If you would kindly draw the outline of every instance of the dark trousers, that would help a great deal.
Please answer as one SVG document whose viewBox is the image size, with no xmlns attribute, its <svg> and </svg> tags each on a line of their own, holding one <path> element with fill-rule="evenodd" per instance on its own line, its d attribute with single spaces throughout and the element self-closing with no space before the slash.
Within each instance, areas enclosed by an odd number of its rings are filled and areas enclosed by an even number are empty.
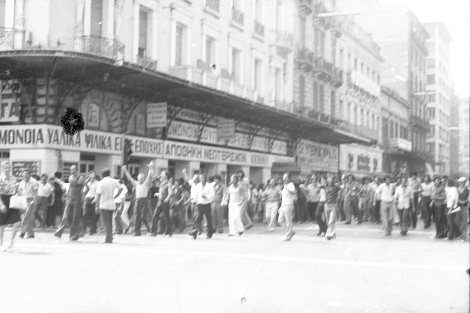
<svg viewBox="0 0 470 313">
<path fill-rule="evenodd" d="M 94 198 L 85 198 L 84 210 L 83 227 L 83 233 L 86 233 L 87 228 L 89 227 L 90 229 L 90 235 L 95 234 L 97 231 L 97 224 L 99 216 L 96 212 L 95 209 L 95 204 L 92 203 L 93 199 Z"/>
<path fill-rule="evenodd" d="M 318 206 L 318 202 L 308 202 L 307 204 L 308 214 L 311 221 L 316 221 L 316 211 Z"/>
<path fill-rule="evenodd" d="M 426 228 L 430 227 L 432 219 L 433 219 L 433 213 L 430 205 L 431 201 L 431 197 L 429 196 L 422 196 L 421 199 L 420 208 L 421 206 L 421 211 L 425 228 Z"/>
<path fill-rule="evenodd" d="M 172 235 L 172 229 L 170 221 L 169 213 L 170 209 L 169 205 L 170 204 L 162 202 L 160 206 L 157 207 L 154 213 L 152 223 L 151 232 L 153 235 L 157 235 L 160 215 L 163 214 L 163 218 L 165 225 L 166 230 L 165 234 L 170 235 Z"/>
<path fill-rule="evenodd" d="M 406 235 L 409 229 L 410 225 L 410 209 L 397 209 L 399 217 L 401 234 L 404 235 Z"/>
<path fill-rule="evenodd" d="M 380 223 L 381 221 L 380 206 L 381 208 L 381 200 L 377 200 L 375 201 L 374 210 L 374 218 L 377 223 Z"/>
<path fill-rule="evenodd" d="M 71 217 L 72 219 L 70 229 L 70 236 L 69 234 L 71 240 L 78 240 L 81 231 L 82 215 L 82 207 L 81 198 L 76 200 L 70 200 L 66 205 L 61 223 L 59 227 L 55 232 L 60 238 L 67 224 L 67 220 Z"/>
<path fill-rule="evenodd" d="M 150 232 L 150 228 L 146 218 L 147 218 L 148 210 L 148 199 L 146 198 L 137 198 L 135 204 L 135 212 L 136 216 L 134 233 L 137 235 L 141 235 L 141 226 L 142 222 L 143 222 L 148 232 Z"/>
<path fill-rule="evenodd" d="M 317 203 L 317 206 L 315 214 L 315 218 L 317 223 L 319 227 L 319 233 L 326 233 L 328 227 L 324 214 L 325 203 L 323 202 L 319 202 L 321 203 Z"/>
<path fill-rule="evenodd" d="M 417 218 L 419 214 L 419 205 L 418 207 L 419 194 L 414 192 L 412 200 L 411 221 L 411 226 L 414 228 L 416 228 L 417 222 Z"/>
<path fill-rule="evenodd" d="M 451 239 L 457 238 L 461 236 L 460 227 L 460 213 L 454 213 L 452 214 L 446 214 L 448 226 L 448 238 Z M 451 209 L 447 209 L 446 211 L 450 210 Z"/>
<path fill-rule="evenodd" d="M 104 225 L 106 237 L 105 238 L 105 243 L 112 243 L 113 239 L 113 226 L 112 224 L 114 211 L 108 210 L 100 210 L 100 215 L 103 226 Z"/>
<path fill-rule="evenodd" d="M 118 203 L 117 205 L 116 203 L 116 208 L 113 215 L 114 223 L 115 223 L 114 228 L 114 232 L 117 234 L 122 234 L 123 232 L 123 228 L 121 220 L 121 217 L 123 209 L 123 203 Z"/>
<path fill-rule="evenodd" d="M 195 232 L 202 228 L 202 223 L 204 216 L 206 217 L 207 227 L 207 236 L 208 238 L 212 237 L 213 233 L 211 209 L 211 204 L 197 204 L 196 211 L 195 223 L 194 223 L 192 231 Z"/>
<path fill-rule="evenodd" d="M 434 213 L 436 224 L 436 237 L 438 238 L 442 238 L 446 237 L 447 233 L 447 222 L 446 211 L 447 209 L 445 204 L 441 204 L 443 205 L 434 205 Z"/>
</svg>

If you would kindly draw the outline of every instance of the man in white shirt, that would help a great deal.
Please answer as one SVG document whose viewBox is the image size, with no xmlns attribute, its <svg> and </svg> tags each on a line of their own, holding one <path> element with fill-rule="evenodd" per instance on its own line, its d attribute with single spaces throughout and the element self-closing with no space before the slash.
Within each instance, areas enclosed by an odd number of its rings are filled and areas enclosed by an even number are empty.
<svg viewBox="0 0 470 313">
<path fill-rule="evenodd" d="M 394 217 L 393 206 L 394 195 L 393 188 L 390 177 L 385 177 L 385 182 L 381 184 L 378 188 L 376 192 L 376 200 L 377 198 L 381 199 L 381 217 L 385 232 L 385 236 L 390 236 L 393 228 Z"/>
<path fill-rule="evenodd" d="M 41 228 L 45 229 L 47 219 L 48 207 L 51 203 L 50 202 L 50 198 L 54 189 L 53 189 L 52 185 L 48 182 L 48 177 L 46 174 L 42 174 L 40 178 L 40 182 L 38 185 L 37 195 L 36 208 L 36 214 L 35 212 L 36 217 L 40 222 Z"/>
<path fill-rule="evenodd" d="M 21 231 L 20 238 L 24 238 L 25 234 L 28 238 L 34 238 L 34 234 L 33 230 L 35 219 L 35 211 L 36 209 L 35 200 L 37 196 L 38 184 L 36 180 L 32 178 L 29 170 L 25 170 L 23 174 L 23 179 L 20 183 L 18 187 L 18 195 L 26 197 L 27 203 L 27 208 L 25 212 L 21 226 Z"/>
<path fill-rule="evenodd" d="M 291 181 L 289 173 L 284 173 L 283 178 L 284 186 L 281 193 L 281 205 L 279 211 L 279 218 L 278 220 L 280 224 L 285 223 L 286 232 L 286 236 L 284 241 L 290 241 L 295 234 L 293 230 L 294 203 L 297 198 L 297 195 L 295 185 Z"/>
<path fill-rule="evenodd" d="M 200 182 L 196 186 L 195 192 L 197 196 L 196 210 L 196 214 L 195 221 L 193 228 L 188 234 L 194 238 L 192 239 L 196 239 L 204 216 L 205 216 L 207 224 L 207 239 L 211 238 L 213 234 L 212 220 L 212 216 L 211 211 L 212 211 L 211 204 L 214 198 L 214 190 L 213 185 L 207 182 L 207 178 L 205 174 L 199 174 Z M 188 179 L 188 176 L 186 170 L 183 170 L 183 175 L 186 180 L 193 186 L 194 182 Z"/>
<path fill-rule="evenodd" d="M 406 178 L 403 178 L 400 183 L 400 184 L 395 190 L 394 198 L 395 198 L 397 210 L 399 215 L 401 235 L 406 236 L 410 226 L 410 217 L 411 219 L 410 205 L 413 198 L 413 192 L 412 187 L 408 185 Z"/>
<path fill-rule="evenodd" d="M 135 221 L 134 236 L 141 236 L 141 228 L 142 220 L 147 216 L 148 212 L 148 194 L 150 187 L 151 189 L 154 174 L 153 170 L 154 164 L 150 161 L 148 174 L 146 178 L 142 173 L 138 174 L 137 180 L 134 180 L 127 169 L 125 165 L 122 168 L 124 173 L 135 189 L 135 206 L 134 204 L 135 212 Z M 146 229 L 149 231 L 151 229 Z"/>
<path fill-rule="evenodd" d="M 105 243 L 112 243 L 113 239 L 112 230 L 112 224 L 113 214 L 115 210 L 115 204 L 114 200 L 115 196 L 115 191 L 118 190 L 116 197 L 122 192 L 122 188 L 118 181 L 110 177 L 110 169 L 104 169 L 102 173 L 103 178 L 98 184 L 96 192 L 96 197 L 94 201 L 96 203 L 97 213 L 100 212 L 101 219 L 104 226 L 106 234 Z"/>
<path fill-rule="evenodd" d="M 118 177 L 113 178 L 119 182 L 120 187 L 121 191 L 115 190 L 114 195 L 115 210 L 113 215 L 114 225 L 114 229 L 113 233 L 121 235 L 124 231 L 128 229 L 129 225 L 129 220 L 127 214 L 127 209 L 124 213 L 124 204 L 126 196 L 128 192 L 128 189 L 123 180 Z"/>
</svg>

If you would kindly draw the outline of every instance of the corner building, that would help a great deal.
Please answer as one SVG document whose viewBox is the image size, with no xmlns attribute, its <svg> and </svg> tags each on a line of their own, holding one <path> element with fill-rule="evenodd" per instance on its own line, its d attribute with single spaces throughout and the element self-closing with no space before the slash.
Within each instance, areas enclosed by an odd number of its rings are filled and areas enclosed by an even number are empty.
<svg viewBox="0 0 470 313">
<path fill-rule="evenodd" d="M 0 157 L 10 159 L 17 174 L 25 167 L 37 172 L 50 173 L 61 169 L 67 178 L 69 166 L 76 164 L 82 172 L 110 167 L 114 176 L 120 174 L 124 138 L 132 139 L 134 155 L 130 166 L 133 173 L 141 172 L 149 161 L 154 160 L 158 169 L 167 169 L 177 178 L 185 167 L 191 172 L 202 170 L 209 174 L 230 175 L 241 168 L 254 183 L 262 183 L 272 175 L 273 167 L 292 164 L 299 158 L 316 161 L 320 170 L 322 160 L 337 156 L 338 144 L 355 142 L 370 144 L 367 138 L 339 131 L 328 119 L 321 120 L 293 112 L 293 58 L 293 50 L 289 43 L 295 30 L 282 27 L 282 5 L 287 5 L 292 15 L 303 9 L 305 1 L 255 1 L 179 0 L 175 1 L 125 0 L 89 0 L 67 1 L 0 0 L 0 24 L 3 28 L 0 49 L 0 78 L 2 82 L 0 128 Z M 86 130 L 73 137 L 64 135 L 59 124 L 59 116 L 66 106 L 77 108 L 84 115 Z M 155 116 L 149 107 L 164 104 L 166 121 L 162 128 L 150 124 Z M 231 137 L 220 138 L 221 122 L 229 120 Z M 337 172 L 337 163 L 330 165 L 328 171 Z"/>
</svg>

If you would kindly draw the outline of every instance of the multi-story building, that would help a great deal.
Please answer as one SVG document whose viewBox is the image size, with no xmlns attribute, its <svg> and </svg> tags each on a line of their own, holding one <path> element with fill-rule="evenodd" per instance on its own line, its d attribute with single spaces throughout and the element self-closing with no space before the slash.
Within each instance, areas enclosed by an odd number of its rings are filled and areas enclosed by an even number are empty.
<svg viewBox="0 0 470 313">
<path fill-rule="evenodd" d="M 450 155 L 450 135 L 448 131 L 450 120 L 450 92 L 451 86 L 449 75 L 449 46 L 451 41 L 451 37 L 447 29 L 443 23 L 427 23 L 423 25 L 430 36 L 426 43 L 427 49 L 429 53 L 426 59 L 426 91 L 429 100 L 426 106 L 426 115 L 431 125 L 431 128 L 426 141 L 427 151 L 433 155 L 435 162 L 434 170 L 437 174 L 448 175 L 450 171 L 449 163 Z"/>
<path fill-rule="evenodd" d="M 459 100 L 459 124 L 458 128 L 459 148 L 459 158 L 458 156 L 459 165 L 458 170 L 459 174 L 470 178 L 470 103 L 469 98 L 465 98 Z"/>
<path fill-rule="evenodd" d="M 284 15 L 314 17 L 307 13 L 314 8 L 312 1 L 175 0 L 88 0 L 66 1 L 0 0 L 0 79 L 2 83 L 2 113 L 0 117 L 0 155 L 11 159 L 16 173 L 26 166 L 41 172 L 65 171 L 73 164 L 78 164 L 81 171 L 111 167 L 113 175 L 118 174 L 122 160 L 123 143 L 130 140 L 133 146 L 132 170 L 137 173 L 151 160 L 177 177 L 182 169 L 202 170 L 211 175 L 216 173 L 229 174 L 241 168 L 256 184 L 269 178 L 275 164 L 291 164 L 300 159 L 309 164 L 335 173 L 338 169 L 338 144 L 353 142 L 367 144 L 371 142 L 368 138 L 338 130 L 329 119 L 320 119 L 294 113 L 289 107 L 295 101 L 294 82 L 294 52 L 290 42 L 296 29 L 285 28 Z M 82 111 L 87 129 L 74 137 L 66 136 L 58 125 L 60 113 L 70 106 Z M 321 75 L 334 73 L 321 57 L 316 60 Z"/>
<path fill-rule="evenodd" d="M 433 161 L 431 157 L 427 152 L 425 146 L 427 134 L 430 130 L 430 126 L 426 119 L 425 112 L 427 98 L 426 87 L 426 74 L 425 59 L 428 53 L 426 43 L 429 36 L 421 23 L 412 12 L 394 7 L 381 7 L 376 0 L 360 0 L 356 1 L 338 0 L 337 3 L 342 11 L 371 11 L 375 13 L 358 15 L 355 19 L 363 28 L 370 32 L 381 48 L 381 53 L 385 60 L 382 64 L 381 76 L 381 85 L 402 93 L 398 88 L 404 88 L 405 99 L 409 105 L 409 125 L 408 138 L 412 143 L 412 152 L 408 156 L 409 172 L 424 172 L 429 169 Z M 405 86 L 397 82 L 406 82 Z"/>
<path fill-rule="evenodd" d="M 448 132 L 449 130 L 449 137 L 450 142 L 449 147 L 450 152 L 449 161 L 449 173 L 451 177 L 456 177 L 460 175 L 459 170 L 459 160 L 460 144 L 459 137 L 461 130 L 459 125 L 461 117 L 459 116 L 460 104 L 461 100 L 455 94 L 453 89 L 451 89 L 450 104 L 450 118 Z"/>
<path fill-rule="evenodd" d="M 345 77 L 345 82 L 337 92 L 338 103 L 335 107 L 334 115 L 339 121 L 339 126 L 345 128 L 352 133 L 359 134 L 372 140 L 377 144 L 379 137 L 381 118 L 381 110 L 379 102 L 380 94 L 380 74 L 382 58 L 380 54 L 380 49 L 369 34 L 351 19 L 343 17 L 339 28 L 342 34 L 336 45 L 336 63 Z M 360 176 L 382 172 L 382 151 L 378 148 L 374 148 L 356 144 L 346 144 L 340 146 L 340 170 L 346 173 L 352 173 Z"/>
</svg>

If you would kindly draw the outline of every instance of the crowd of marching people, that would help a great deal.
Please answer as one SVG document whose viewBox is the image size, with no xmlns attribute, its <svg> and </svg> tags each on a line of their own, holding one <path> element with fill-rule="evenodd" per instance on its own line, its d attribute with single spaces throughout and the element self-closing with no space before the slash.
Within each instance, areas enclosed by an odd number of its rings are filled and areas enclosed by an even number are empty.
<svg viewBox="0 0 470 313">
<path fill-rule="evenodd" d="M 43 174 L 38 177 L 25 170 L 22 177 L 13 177 L 9 161 L 1 163 L 0 184 L 0 247 L 4 244 L 4 230 L 7 225 L 12 225 L 10 244 L 4 250 L 12 248 L 18 229 L 20 238 L 34 238 L 34 229 L 54 229 L 54 235 L 59 238 L 68 227 L 70 240 L 75 241 L 84 236 L 105 232 L 105 243 L 111 243 L 115 234 L 130 234 L 141 237 L 143 226 L 148 236 L 166 235 L 170 237 L 175 233 L 187 232 L 194 240 L 206 230 L 206 238 L 210 239 L 215 233 L 222 234 L 228 229 L 228 236 L 241 236 L 256 223 L 265 223 L 266 231 L 271 232 L 282 224 L 285 229 L 285 241 L 290 241 L 295 234 L 294 223 L 316 223 L 316 234 L 330 240 L 336 237 L 336 222 L 382 224 L 386 236 L 391 235 L 394 226 L 398 227 L 402 236 L 406 236 L 410 229 L 415 229 L 421 219 L 424 229 L 434 226 L 436 230 L 435 238 L 459 239 L 467 240 L 469 208 L 469 183 L 464 177 L 455 180 L 444 177 L 419 177 L 415 173 L 409 177 L 365 177 L 357 180 L 353 175 L 342 176 L 313 174 L 305 181 L 292 181 L 288 172 L 277 179 L 271 178 L 264 184 L 257 186 L 245 178 L 242 170 L 230 176 L 226 185 L 221 176 L 207 177 L 205 173 L 197 173 L 191 178 L 184 169 L 180 179 L 171 178 L 166 170 L 156 176 L 153 163 L 149 164 L 147 173 L 141 173 L 133 178 L 126 166 L 122 167 L 122 177 L 111 177 L 108 169 L 103 170 L 100 177 L 94 172 L 78 173 L 76 166 L 71 166 L 67 182 L 63 181 L 60 171 L 51 176 Z"/>
</svg>

